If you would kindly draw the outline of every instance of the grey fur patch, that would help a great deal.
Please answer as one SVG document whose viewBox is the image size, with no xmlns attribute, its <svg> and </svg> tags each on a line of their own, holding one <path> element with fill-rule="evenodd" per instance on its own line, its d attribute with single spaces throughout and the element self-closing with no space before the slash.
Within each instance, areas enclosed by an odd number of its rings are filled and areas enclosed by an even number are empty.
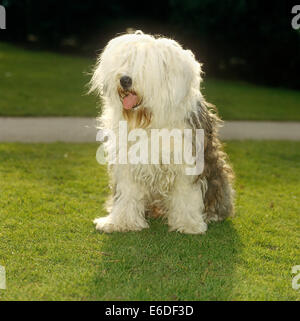
<svg viewBox="0 0 300 321">
<path fill-rule="evenodd" d="M 203 173 L 195 179 L 195 183 L 199 184 L 202 180 L 206 179 L 207 183 L 207 190 L 205 194 L 204 202 L 206 215 L 206 221 L 210 221 L 217 218 L 220 220 L 224 219 L 234 213 L 234 190 L 232 186 L 234 177 L 233 171 L 228 162 L 226 153 L 223 151 L 223 147 L 218 137 L 218 129 L 221 125 L 222 121 L 218 116 L 216 108 L 212 105 L 203 100 L 202 102 L 199 101 L 194 111 L 190 112 L 186 117 L 186 125 L 194 130 L 199 129 L 204 129 L 204 161 L 205 161 Z"/>
</svg>

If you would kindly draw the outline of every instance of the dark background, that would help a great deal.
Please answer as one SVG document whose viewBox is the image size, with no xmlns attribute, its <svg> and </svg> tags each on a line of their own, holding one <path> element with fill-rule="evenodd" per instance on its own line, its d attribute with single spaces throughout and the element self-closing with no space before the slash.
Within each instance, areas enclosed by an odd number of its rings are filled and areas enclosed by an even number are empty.
<svg viewBox="0 0 300 321">
<path fill-rule="evenodd" d="M 200 61 L 204 63 L 204 71 L 212 77 L 241 79 L 268 85 L 300 89 L 300 31 L 292 29 L 291 22 L 293 15 L 290 10 L 297 2 L 280 0 L 270 1 L 248 0 L 197 0 L 135 1 L 67 0 L 63 1 L 53 0 L 5 0 L 0 3 L 6 7 L 7 29 L 0 31 L 1 40 L 13 42 L 36 49 L 47 49 L 94 57 L 105 45 L 107 41 L 119 33 L 126 32 L 127 28 L 141 29 L 145 32 L 165 35 L 173 38 L 180 42 L 184 47 L 192 50 Z"/>
</svg>

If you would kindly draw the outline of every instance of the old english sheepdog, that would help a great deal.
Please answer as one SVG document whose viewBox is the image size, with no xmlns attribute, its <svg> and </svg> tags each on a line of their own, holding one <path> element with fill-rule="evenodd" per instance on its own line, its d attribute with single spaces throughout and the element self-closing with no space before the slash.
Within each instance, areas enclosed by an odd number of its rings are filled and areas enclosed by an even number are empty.
<svg viewBox="0 0 300 321">
<path fill-rule="evenodd" d="M 209 222 L 222 220 L 233 214 L 234 206 L 233 173 L 218 137 L 218 131 L 221 121 L 214 106 L 206 102 L 200 91 L 201 73 L 201 65 L 190 50 L 185 50 L 174 40 L 145 34 L 139 30 L 134 33 L 120 35 L 110 41 L 98 58 L 90 84 L 90 90 L 97 92 L 102 99 L 102 114 L 100 118 L 100 127 L 112 130 L 120 142 L 119 125 L 121 121 L 127 121 L 129 132 L 138 129 L 143 130 L 150 134 L 151 129 L 188 129 L 194 132 L 198 129 L 203 130 L 204 136 L 203 145 L 204 163 L 202 172 L 194 175 L 187 175 L 185 169 L 186 165 L 172 162 L 168 164 L 161 162 L 161 149 L 158 163 L 130 163 L 116 162 L 108 166 L 110 174 L 112 194 L 107 206 L 108 215 L 95 219 L 96 229 L 106 233 L 115 232 L 138 231 L 148 227 L 147 215 L 160 216 L 165 218 L 171 231 L 194 234 L 205 234 Z M 113 144 L 106 140 L 105 149 L 109 152 Z M 193 150 L 195 144 L 193 138 Z"/>
</svg>

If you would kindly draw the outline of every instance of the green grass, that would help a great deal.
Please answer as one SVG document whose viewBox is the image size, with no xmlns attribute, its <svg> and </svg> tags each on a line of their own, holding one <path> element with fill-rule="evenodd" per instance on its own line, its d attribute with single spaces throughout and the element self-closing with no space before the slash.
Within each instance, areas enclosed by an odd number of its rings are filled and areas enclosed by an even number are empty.
<svg viewBox="0 0 300 321">
<path fill-rule="evenodd" d="M 226 120 L 263 120 L 286 121 L 300 121 L 300 91 L 291 90 L 279 88 L 272 88 L 260 86 L 244 82 L 208 79 L 203 82 L 203 92 L 209 102 L 214 103 L 217 107 L 222 118 Z"/>
<path fill-rule="evenodd" d="M 96 116 L 98 111 L 97 107 L 96 98 L 91 95 L 87 96 L 87 84 L 90 78 L 88 74 L 92 69 L 93 62 L 89 59 L 40 51 L 31 51 L 15 47 L 4 43 L 0 43 L 0 86 L 1 90 L 0 109 L 0 116 Z"/>
<path fill-rule="evenodd" d="M 300 300 L 300 293 L 291 288 L 291 267 L 300 264 L 299 216 L 300 182 L 300 143 L 284 142 L 246 142 L 228 142 L 227 149 L 236 172 L 237 206 L 236 217 L 221 223 L 212 224 L 205 235 L 185 235 L 167 232 L 167 226 L 158 220 L 152 220 L 150 229 L 139 232 L 105 235 L 96 232 L 91 219 L 104 214 L 102 207 L 108 193 L 106 170 L 96 162 L 95 157 L 97 145 L 91 144 L 0 144 L 0 264 L 7 268 L 7 290 L 0 290 L 0 300 L 188 300 Z"/>
<path fill-rule="evenodd" d="M 90 77 L 86 73 L 91 71 L 94 61 L 89 59 L 44 52 L 24 50 L 9 44 L 0 43 L 0 86 L 1 90 L 0 109 L 0 116 L 95 116 L 99 110 L 95 97 L 85 95 L 87 90 L 86 86 Z M 241 82 L 214 80 L 205 77 L 203 92 L 209 101 L 216 104 L 222 117 L 228 120 L 300 120 L 300 91 L 263 87 Z"/>
</svg>

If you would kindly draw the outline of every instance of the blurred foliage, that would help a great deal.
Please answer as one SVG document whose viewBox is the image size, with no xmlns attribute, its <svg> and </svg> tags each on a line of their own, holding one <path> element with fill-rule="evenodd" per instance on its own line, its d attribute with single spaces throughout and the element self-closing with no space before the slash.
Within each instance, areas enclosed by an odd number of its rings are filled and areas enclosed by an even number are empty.
<svg viewBox="0 0 300 321">
<path fill-rule="evenodd" d="M 258 83 L 295 88 L 300 88 L 300 78 L 297 74 L 297 68 L 300 64 L 300 32 L 291 28 L 293 2 L 277 0 L 271 2 L 255 0 L 228 0 L 224 1 L 210 0 L 177 0 L 142 2 L 133 0 L 129 3 L 125 1 L 67 0 L 63 1 L 53 0 L 40 1 L 36 0 L 6 0 L 1 2 L 7 9 L 7 30 L 1 31 L 1 35 L 6 40 L 17 42 L 29 42 L 36 46 L 44 46 L 54 49 L 71 49 L 75 52 L 94 54 L 96 49 L 103 48 L 108 39 L 121 32 L 125 32 L 127 27 L 140 28 L 148 32 L 162 34 L 173 37 L 195 52 L 197 57 L 203 62 L 205 71 L 213 76 L 247 79 Z"/>
<path fill-rule="evenodd" d="M 291 10 L 293 6 L 292 2 L 281 0 L 282 1 L 236 0 L 217 1 L 213 0 L 184 0 L 171 0 L 172 21 L 181 24 L 188 32 L 197 37 L 207 45 L 210 55 L 216 63 L 215 69 L 228 70 L 240 77 L 246 77 L 252 80 L 265 82 L 275 85 L 283 85 L 300 88 L 300 79 L 296 72 L 300 62 L 300 32 L 292 29 L 291 24 L 292 15 Z"/>
</svg>

